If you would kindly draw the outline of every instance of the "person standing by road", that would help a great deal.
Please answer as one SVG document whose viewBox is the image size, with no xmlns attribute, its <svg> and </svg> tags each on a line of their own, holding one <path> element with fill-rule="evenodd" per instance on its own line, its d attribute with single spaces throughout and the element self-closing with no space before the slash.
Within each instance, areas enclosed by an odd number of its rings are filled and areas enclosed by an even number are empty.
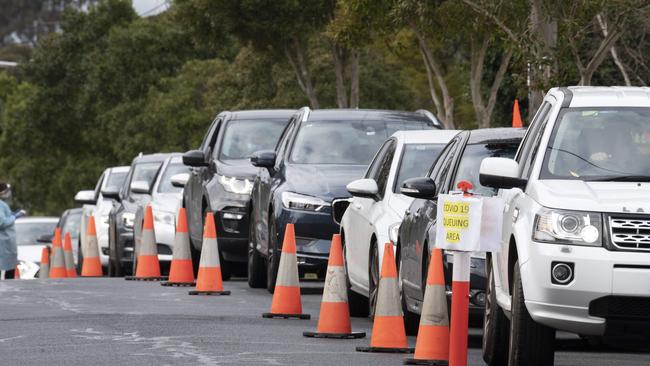
<svg viewBox="0 0 650 366">
<path fill-rule="evenodd" d="M 12 194 L 10 185 L 0 181 L 0 271 L 4 271 L 4 279 L 13 279 L 15 275 L 15 270 L 17 263 L 17 252 L 16 237 L 14 225 L 16 218 L 26 215 L 23 210 L 12 212 L 9 206 L 11 200 Z"/>
</svg>

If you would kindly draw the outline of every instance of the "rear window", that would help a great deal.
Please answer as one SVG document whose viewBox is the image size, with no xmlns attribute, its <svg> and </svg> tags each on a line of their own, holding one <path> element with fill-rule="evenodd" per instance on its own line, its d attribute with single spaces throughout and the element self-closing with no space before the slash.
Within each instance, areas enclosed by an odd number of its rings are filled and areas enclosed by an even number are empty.
<svg viewBox="0 0 650 366">
<path fill-rule="evenodd" d="M 401 130 L 414 130 L 435 129 L 434 124 L 423 121 L 394 121 L 372 120 L 330 120 L 326 121 L 309 121 L 301 124 L 299 131 L 296 135 L 290 157 L 290 162 L 298 164 L 331 164 L 354 165 L 367 165 L 385 140 L 395 132 Z"/>
</svg>

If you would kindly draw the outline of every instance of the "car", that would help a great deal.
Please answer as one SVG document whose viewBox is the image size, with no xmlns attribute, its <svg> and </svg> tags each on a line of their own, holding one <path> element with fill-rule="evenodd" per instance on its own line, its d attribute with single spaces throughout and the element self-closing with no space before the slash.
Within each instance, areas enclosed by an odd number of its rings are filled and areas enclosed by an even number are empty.
<svg viewBox="0 0 650 366">
<path fill-rule="evenodd" d="M 514 156 L 525 132 L 525 129 L 499 128 L 466 131 L 462 132 L 449 142 L 426 177 L 413 178 L 404 182 L 402 188 L 403 194 L 416 198 L 407 209 L 397 235 L 396 259 L 401 290 L 402 305 L 407 331 L 411 334 L 416 334 L 424 298 L 430 253 L 436 243 L 437 195 L 457 190 L 457 184 L 462 181 L 469 181 L 473 187 L 470 192 L 482 196 L 493 196 L 497 192 L 491 188 L 482 186 L 479 181 L 478 169 L 484 157 L 510 157 Z M 485 296 L 485 256 L 481 253 L 474 253 L 471 259 L 470 282 L 470 312 L 472 322 L 482 318 Z M 451 281 L 453 262 L 452 254 L 445 252 L 442 257 L 447 288 L 451 291 Z"/>
<path fill-rule="evenodd" d="M 275 150 L 256 152 L 251 158 L 251 162 L 260 169 L 253 183 L 250 244 L 248 249 L 248 282 L 251 287 L 265 287 L 273 293 L 279 262 L 279 255 L 286 225 L 292 222 L 295 226 L 297 253 L 300 273 L 304 276 L 324 278 L 332 234 L 339 233 L 339 227 L 331 216 L 331 203 L 335 197 L 350 197 L 345 188 L 346 184 L 361 177 L 381 144 L 397 130 L 427 130 L 440 128 L 440 124 L 430 113 L 355 109 L 312 110 L 305 106 L 293 115 Z"/>
<path fill-rule="evenodd" d="M 152 189 L 163 164 L 170 154 L 166 153 L 157 153 L 159 154 L 140 155 L 133 159 L 129 172 L 122 187 L 118 190 L 111 187 L 104 188 L 101 192 L 104 197 L 114 200 L 109 216 L 109 255 L 108 276 L 113 277 L 119 277 L 132 272 L 134 253 L 134 229 L 135 217 L 138 207 L 145 205 L 150 202 Z"/>
<path fill-rule="evenodd" d="M 181 154 L 171 154 L 164 162 L 152 188 L 150 205 L 151 204 L 154 222 L 154 230 L 157 246 L 158 256 L 163 272 L 167 272 L 172 258 L 173 247 L 175 238 L 176 217 L 182 201 L 183 187 L 189 176 L 190 168 L 183 164 Z M 144 202 L 136 209 L 135 229 L 134 233 L 136 243 L 140 243 L 146 205 Z M 133 270 L 135 270 L 136 261 L 132 261 L 134 265 Z"/>
<path fill-rule="evenodd" d="M 62 241 L 64 238 L 66 233 L 69 233 L 71 238 L 73 256 L 74 262 L 80 274 L 82 264 L 79 255 L 81 252 L 79 247 L 73 244 L 79 242 L 81 226 L 81 220 L 83 208 L 72 208 L 64 211 L 61 215 L 55 227 L 61 229 Z"/>
<path fill-rule="evenodd" d="M 47 246 L 50 242 L 59 219 L 58 217 L 34 216 L 29 216 L 16 219 L 15 224 L 17 250 L 18 256 L 18 260 L 35 263 L 40 263 L 41 259 L 42 249 Z"/>
<path fill-rule="evenodd" d="M 129 171 L 130 166 L 116 166 L 104 170 L 98 180 L 94 190 L 87 190 L 78 192 L 75 198 L 77 202 L 82 204 L 83 212 L 81 226 L 81 231 L 85 234 L 88 220 L 91 214 L 94 216 L 100 260 L 103 267 L 107 267 L 109 255 L 108 244 L 108 219 L 111 208 L 112 209 L 114 200 L 102 195 L 102 190 L 117 191 L 122 187 Z M 82 246 L 83 235 L 76 243 L 77 249 L 79 253 Z"/>
<path fill-rule="evenodd" d="M 628 347 L 646 347 L 650 338 L 647 325 L 650 320 L 650 196 L 650 87 L 562 87 L 550 89 L 534 117 L 515 159 L 484 159 L 480 169 L 481 184 L 498 189 L 505 205 L 500 252 L 488 256 L 489 283 L 485 313 L 483 356 L 490 366 L 507 362 L 511 365 L 553 365 L 555 330 L 574 333 L 593 340 Z"/>
<path fill-rule="evenodd" d="M 216 117 L 209 128 L 199 149 L 187 152 L 183 157 L 184 163 L 193 168 L 183 194 L 183 205 L 187 211 L 194 268 L 198 269 L 205 217 L 207 212 L 213 212 L 219 239 L 222 275 L 227 280 L 233 270 L 245 273 L 250 217 L 250 195 L 253 181 L 259 169 L 251 164 L 249 158 L 256 151 L 274 148 L 281 134 L 295 110 L 251 110 L 247 111 L 222 112 Z"/>
<path fill-rule="evenodd" d="M 370 164 L 363 178 L 349 183 L 346 188 L 353 198 L 349 199 L 349 204 L 340 221 L 340 229 L 344 250 L 345 266 L 349 287 L 352 292 L 348 297 L 352 302 L 351 314 L 355 316 L 366 316 L 374 314 L 379 267 L 383 257 L 384 243 L 397 242 L 397 233 L 403 217 L 413 199 L 400 193 L 401 184 L 407 179 L 421 176 L 427 173 L 441 151 L 450 140 L 461 131 L 454 130 L 433 130 L 431 131 L 399 131 L 393 134 L 382 146 Z M 338 215 L 338 206 L 334 205 L 333 212 L 335 219 Z"/>
</svg>

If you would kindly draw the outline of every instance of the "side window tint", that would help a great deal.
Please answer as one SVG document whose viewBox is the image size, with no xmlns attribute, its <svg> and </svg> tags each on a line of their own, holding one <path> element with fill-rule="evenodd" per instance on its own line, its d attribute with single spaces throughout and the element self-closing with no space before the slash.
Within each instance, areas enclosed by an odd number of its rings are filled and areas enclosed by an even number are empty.
<svg viewBox="0 0 650 366">
<path fill-rule="evenodd" d="M 453 150 L 457 142 L 457 139 L 455 139 L 448 143 L 448 144 L 443 150 L 440 154 L 430 171 L 428 175 L 429 177 L 434 178 L 435 178 L 436 173 L 440 170 L 440 168 L 445 161 L 446 158 L 449 154 L 451 150 Z"/>
<path fill-rule="evenodd" d="M 377 175 L 375 179 L 377 183 L 379 197 L 383 198 L 386 188 L 394 155 L 396 148 L 396 141 L 390 141 L 388 149 L 381 160 L 381 163 L 378 167 Z"/>
<path fill-rule="evenodd" d="M 390 140 L 385 142 L 380 148 L 371 162 L 364 178 L 377 180 L 378 172 L 383 161 L 383 158 L 390 147 L 391 142 Z"/>
<path fill-rule="evenodd" d="M 521 144 L 520 150 L 516 158 L 522 168 L 524 163 L 530 156 L 532 148 L 541 124 L 542 120 L 546 119 L 549 114 L 552 105 L 548 102 L 544 102 L 540 108 L 538 112 L 533 119 L 529 128 Z"/>
<path fill-rule="evenodd" d="M 278 142 L 278 146 L 277 144 L 276 149 L 277 156 L 276 161 L 278 161 L 282 160 L 281 158 L 286 150 L 287 142 L 288 138 L 291 134 L 294 128 L 295 128 L 295 124 L 294 122 L 295 118 L 292 118 L 287 126 L 284 131 Z"/>
<path fill-rule="evenodd" d="M 549 108 L 549 112 L 547 112 L 544 119 L 538 123 L 537 130 L 536 128 L 534 139 L 531 139 L 531 144 L 530 150 L 522 168 L 522 178 L 529 178 L 535 159 L 537 155 L 542 136 L 551 114 Z"/>
</svg>

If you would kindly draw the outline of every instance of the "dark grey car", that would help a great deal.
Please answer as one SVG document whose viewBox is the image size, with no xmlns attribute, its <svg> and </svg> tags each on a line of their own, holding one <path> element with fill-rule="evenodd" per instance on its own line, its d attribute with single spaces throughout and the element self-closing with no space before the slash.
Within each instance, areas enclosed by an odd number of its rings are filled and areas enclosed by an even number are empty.
<svg viewBox="0 0 650 366">
<path fill-rule="evenodd" d="M 524 135 L 525 129 L 497 128 L 462 132 L 449 142 L 426 177 L 407 180 L 403 185 L 412 188 L 403 194 L 416 198 L 406 212 L 399 231 L 397 247 L 397 263 L 401 281 L 402 304 L 408 333 L 416 334 L 423 298 L 430 252 L 435 243 L 436 229 L 437 195 L 456 190 L 456 185 L 463 180 L 469 181 L 473 186 L 472 193 L 490 197 L 496 193 L 492 188 L 481 186 L 479 182 L 479 169 L 481 161 L 487 157 L 513 157 Z M 485 298 L 486 273 L 484 257 L 479 254 L 472 257 L 470 276 L 470 311 L 478 316 L 482 314 Z M 445 253 L 443 257 L 446 282 L 450 291 L 451 277 L 451 256 Z M 431 191 L 437 192 L 432 196 Z"/>
</svg>

